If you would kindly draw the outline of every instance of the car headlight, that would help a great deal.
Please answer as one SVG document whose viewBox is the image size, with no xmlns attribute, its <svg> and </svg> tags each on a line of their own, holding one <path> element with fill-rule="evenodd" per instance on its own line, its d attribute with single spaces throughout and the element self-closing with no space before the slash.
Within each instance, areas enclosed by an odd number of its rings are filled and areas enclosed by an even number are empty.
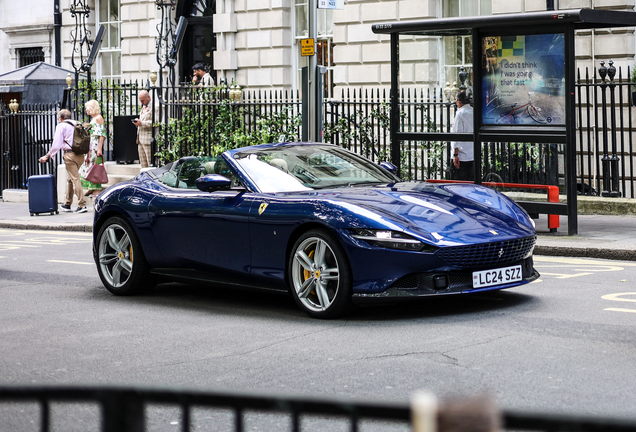
<svg viewBox="0 0 636 432">
<path fill-rule="evenodd" d="M 373 229 L 353 229 L 351 232 L 351 236 L 355 238 L 366 242 L 373 246 L 384 248 L 411 251 L 419 251 L 434 252 L 437 248 L 427 245 L 411 236 L 402 232 L 397 231 Z"/>
</svg>

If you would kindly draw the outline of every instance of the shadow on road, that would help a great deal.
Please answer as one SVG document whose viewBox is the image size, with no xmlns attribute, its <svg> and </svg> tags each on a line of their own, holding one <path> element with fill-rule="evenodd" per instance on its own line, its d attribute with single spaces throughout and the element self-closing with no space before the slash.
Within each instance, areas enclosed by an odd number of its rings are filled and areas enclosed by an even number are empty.
<svg viewBox="0 0 636 432">
<path fill-rule="evenodd" d="M 124 302 L 138 306 L 149 305 L 177 309 L 187 309 L 203 313 L 256 317 L 280 320 L 314 320 L 303 313 L 288 294 L 284 293 L 256 291 L 224 287 L 195 285 L 180 283 L 165 283 L 157 286 L 151 293 L 132 297 L 115 297 L 104 289 L 90 290 L 90 296 L 96 299 L 111 301 L 117 303 Z M 347 321 L 361 323 L 367 321 L 391 321 L 436 318 L 447 318 L 455 320 L 459 317 L 468 320 L 478 318 L 483 319 L 485 314 L 517 312 L 521 309 L 536 308 L 541 300 L 535 297 L 510 291 L 493 292 L 464 295 L 454 295 L 407 300 L 396 303 L 359 306 L 344 317 L 333 322 L 341 323 Z"/>
</svg>

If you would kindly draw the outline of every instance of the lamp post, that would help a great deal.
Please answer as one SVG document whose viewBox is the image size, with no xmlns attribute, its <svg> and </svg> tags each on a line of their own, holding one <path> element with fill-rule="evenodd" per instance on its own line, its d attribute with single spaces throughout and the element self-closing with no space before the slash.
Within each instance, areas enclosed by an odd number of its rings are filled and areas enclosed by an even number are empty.
<svg viewBox="0 0 636 432">
<path fill-rule="evenodd" d="M 93 42 L 90 38 L 91 34 L 86 25 L 86 21 L 90 13 L 90 8 L 87 0 L 73 0 L 70 6 L 71 17 L 75 18 L 75 28 L 70 31 L 73 48 L 71 58 L 72 65 L 75 71 L 75 82 L 77 83 L 79 79 L 79 73 L 83 68 L 88 58 Z"/>
<path fill-rule="evenodd" d="M 161 11 L 161 18 L 159 24 L 157 24 L 158 37 L 156 43 L 156 59 L 159 66 L 159 87 L 162 88 L 163 78 L 163 70 L 166 66 L 170 68 L 169 77 L 170 82 L 174 87 L 174 68 L 176 64 L 176 59 L 171 54 L 175 41 L 175 24 L 171 14 L 175 11 L 176 6 L 176 2 L 169 0 L 155 0 L 156 8 Z"/>
</svg>

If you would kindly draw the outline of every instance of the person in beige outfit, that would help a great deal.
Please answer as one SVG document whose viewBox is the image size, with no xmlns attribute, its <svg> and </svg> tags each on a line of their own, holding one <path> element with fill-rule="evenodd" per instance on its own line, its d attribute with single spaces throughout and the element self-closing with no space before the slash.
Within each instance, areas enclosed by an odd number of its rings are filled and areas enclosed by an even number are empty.
<svg viewBox="0 0 636 432">
<path fill-rule="evenodd" d="M 139 118 L 134 119 L 133 122 L 137 128 L 137 139 L 139 158 L 140 163 L 142 168 L 149 167 L 152 159 L 151 148 L 151 143 L 153 136 L 153 107 L 152 109 L 150 94 L 145 89 L 139 92 L 139 101 L 142 105 L 142 109 Z M 157 106 L 154 109 L 154 120 L 155 122 L 159 121 Z"/>
</svg>

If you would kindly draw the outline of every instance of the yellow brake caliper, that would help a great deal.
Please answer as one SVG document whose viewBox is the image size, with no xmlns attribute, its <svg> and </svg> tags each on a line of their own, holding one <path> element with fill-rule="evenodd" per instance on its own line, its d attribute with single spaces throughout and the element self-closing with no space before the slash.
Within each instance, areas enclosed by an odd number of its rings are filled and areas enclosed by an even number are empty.
<svg viewBox="0 0 636 432">
<path fill-rule="evenodd" d="M 303 282 L 304 282 L 312 276 L 312 273 L 309 271 L 305 269 L 303 269 L 303 278 L 304 276 Z M 308 257 L 311 259 L 313 259 L 315 252 L 315 250 L 313 250 L 309 252 Z M 310 290 L 310 294 L 315 295 L 315 289 Z"/>
</svg>

